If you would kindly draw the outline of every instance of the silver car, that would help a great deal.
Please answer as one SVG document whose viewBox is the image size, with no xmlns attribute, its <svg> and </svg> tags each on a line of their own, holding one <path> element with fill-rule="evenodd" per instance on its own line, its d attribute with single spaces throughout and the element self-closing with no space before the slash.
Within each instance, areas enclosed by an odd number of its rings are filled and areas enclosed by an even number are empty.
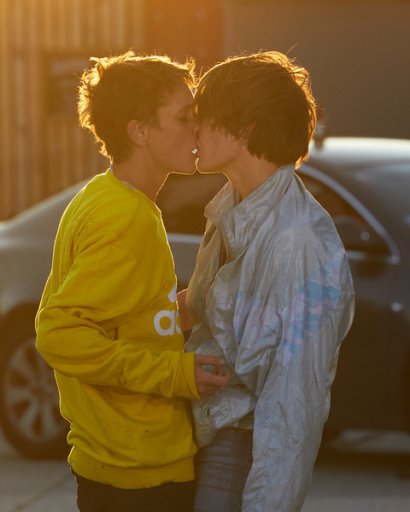
<svg viewBox="0 0 410 512">
<path fill-rule="evenodd" d="M 313 195 L 330 213 L 348 251 L 355 285 L 357 302 L 356 315 L 351 331 L 342 346 L 337 376 L 332 391 L 332 406 L 325 432 L 333 435 L 346 428 L 392 430 L 410 430 L 410 141 L 380 139 L 328 138 L 320 148 L 312 147 L 310 158 L 298 172 Z M 53 241 L 60 216 L 67 204 L 82 184 L 79 184 L 41 203 L 13 219 L 0 224 L 0 423 L 7 438 L 20 451 L 29 457 L 44 458 L 63 456 L 67 450 L 65 440 L 67 425 L 59 414 L 57 393 L 52 371 L 37 354 L 34 347 L 34 316 L 50 266 Z M 195 258 L 205 223 L 203 214 L 204 206 L 226 180 L 222 175 L 196 175 L 192 177 L 172 176 L 160 193 L 159 200 L 175 261 L 180 289 L 187 284 L 195 263 Z"/>
</svg>

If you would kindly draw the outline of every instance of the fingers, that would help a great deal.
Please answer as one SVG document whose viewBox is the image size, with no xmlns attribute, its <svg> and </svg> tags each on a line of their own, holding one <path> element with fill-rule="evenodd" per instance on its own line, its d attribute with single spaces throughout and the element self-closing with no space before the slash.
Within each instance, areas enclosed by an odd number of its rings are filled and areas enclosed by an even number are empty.
<svg viewBox="0 0 410 512">
<path fill-rule="evenodd" d="M 195 359 L 195 375 L 197 387 L 200 396 L 208 396 L 213 394 L 220 389 L 226 387 L 230 381 L 230 375 L 226 370 L 224 361 L 214 356 L 205 356 L 196 354 Z"/>
<path fill-rule="evenodd" d="M 229 384 L 230 376 L 226 374 L 222 376 L 214 375 L 207 372 L 199 368 L 196 373 L 196 381 L 198 392 L 201 397 L 213 395 L 217 391 L 223 388 Z"/>
<path fill-rule="evenodd" d="M 214 356 L 209 355 L 195 354 L 195 358 L 196 364 L 198 364 L 202 366 L 205 365 L 210 365 L 216 367 L 216 368 L 225 367 L 225 362 L 224 360 Z"/>
</svg>

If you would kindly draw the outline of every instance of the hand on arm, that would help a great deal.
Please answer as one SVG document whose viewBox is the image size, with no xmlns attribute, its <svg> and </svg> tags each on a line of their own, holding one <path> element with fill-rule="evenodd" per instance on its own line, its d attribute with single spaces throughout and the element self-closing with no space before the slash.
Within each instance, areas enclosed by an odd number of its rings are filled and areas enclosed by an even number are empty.
<svg viewBox="0 0 410 512">
<path fill-rule="evenodd" d="M 65 279 L 54 290 L 48 285 L 47 300 L 43 301 L 37 316 L 37 348 L 49 365 L 62 374 L 75 378 L 88 385 L 118 387 L 134 392 L 153 393 L 171 397 L 198 398 L 194 380 L 195 366 L 193 359 L 186 362 L 182 351 L 155 352 L 144 348 L 139 349 L 132 340 L 123 338 L 113 339 L 108 332 L 115 325 L 128 320 L 130 316 L 144 309 L 147 299 L 146 286 L 138 274 L 139 262 L 124 244 L 108 233 L 99 232 L 96 240 L 89 240 L 88 246 L 76 257 Z"/>
<path fill-rule="evenodd" d="M 216 357 L 198 354 L 195 354 L 195 379 L 197 388 L 200 396 L 202 397 L 211 395 L 220 389 L 225 387 L 229 384 L 231 376 L 226 370 L 224 361 Z M 213 371 L 211 372 L 202 367 L 211 366 Z"/>
</svg>

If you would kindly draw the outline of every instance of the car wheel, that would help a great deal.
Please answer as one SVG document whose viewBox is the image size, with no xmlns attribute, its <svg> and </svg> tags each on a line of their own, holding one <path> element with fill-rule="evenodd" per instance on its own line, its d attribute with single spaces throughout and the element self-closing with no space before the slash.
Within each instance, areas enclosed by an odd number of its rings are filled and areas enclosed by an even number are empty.
<svg viewBox="0 0 410 512">
<path fill-rule="evenodd" d="M 7 329 L 6 339 L 2 343 L 2 355 L 0 363 L 0 420 L 5 436 L 14 447 L 24 455 L 33 458 L 58 458 L 66 456 L 68 449 L 66 438 L 68 428 L 67 423 L 60 415 L 58 394 L 53 372 L 37 352 L 35 346 L 34 322 L 31 317 L 20 322 Z"/>
</svg>

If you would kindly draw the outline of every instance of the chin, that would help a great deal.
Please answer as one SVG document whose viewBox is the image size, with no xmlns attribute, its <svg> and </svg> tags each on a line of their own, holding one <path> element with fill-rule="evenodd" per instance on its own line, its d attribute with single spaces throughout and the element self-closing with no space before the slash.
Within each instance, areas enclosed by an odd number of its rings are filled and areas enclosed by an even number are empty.
<svg viewBox="0 0 410 512">
<path fill-rule="evenodd" d="M 222 173 L 222 170 L 218 168 L 212 167 L 203 166 L 199 161 L 197 164 L 197 171 L 202 174 L 209 174 Z"/>
<path fill-rule="evenodd" d="M 176 174 L 187 175 L 192 175 L 196 173 L 197 171 L 197 170 L 194 164 L 191 168 L 190 168 L 175 170 L 172 172 Z"/>
</svg>

